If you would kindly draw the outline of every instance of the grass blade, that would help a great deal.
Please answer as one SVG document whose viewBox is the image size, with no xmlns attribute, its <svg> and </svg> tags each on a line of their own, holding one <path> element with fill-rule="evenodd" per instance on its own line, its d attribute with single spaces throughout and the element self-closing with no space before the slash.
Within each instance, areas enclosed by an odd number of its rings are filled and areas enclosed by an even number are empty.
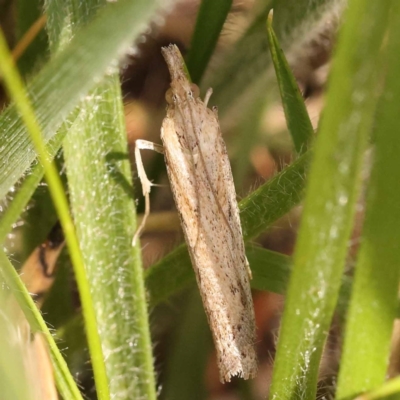
<svg viewBox="0 0 400 400">
<path fill-rule="evenodd" d="M 356 398 L 356 400 L 369 400 L 388 399 L 393 400 L 397 399 L 400 392 L 400 377 L 398 377 L 390 380 L 385 383 L 380 387 L 374 390 L 369 393 L 362 395 Z"/>
<path fill-rule="evenodd" d="M 109 394 L 100 340 L 97 329 L 96 319 L 93 305 L 90 294 L 90 290 L 84 268 L 84 265 L 73 223 L 69 212 L 69 208 L 62 184 L 55 166 L 51 162 L 48 155 L 47 150 L 43 142 L 40 127 L 37 121 L 28 97 L 26 95 L 22 82 L 13 64 L 10 52 L 8 51 L 4 36 L 0 33 L 0 69 L 7 89 L 17 108 L 26 126 L 37 151 L 45 172 L 45 176 L 48 183 L 50 191 L 62 225 L 73 264 L 76 278 L 80 293 L 87 333 L 89 340 L 89 345 L 98 393 L 100 399 L 109 399 Z"/>
<path fill-rule="evenodd" d="M 270 396 L 274 399 L 315 399 L 319 363 L 326 336 L 337 300 L 360 182 L 360 172 L 376 102 L 374 94 L 377 87 L 379 59 L 379 53 L 388 20 L 388 1 L 374 3 L 364 0 L 352 0 L 349 5 L 332 67 L 326 106 L 316 142 L 314 160 L 310 171 L 303 216 L 294 258 L 294 266 L 289 285 L 276 357 Z"/>
<path fill-rule="evenodd" d="M 143 30 L 157 8 L 158 2 L 154 0 L 123 0 L 110 3 L 100 11 L 94 20 L 80 31 L 66 48 L 47 64 L 43 69 L 31 82 L 28 88 L 29 95 L 33 102 L 35 114 L 43 131 L 46 142 L 54 137 L 63 120 L 73 109 L 81 98 L 90 90 L 109 68 L 111 61 L 125 53 L 130 47 L 133 41 Z M 9 190 L 17 181 L 36 158 L 36 154 L 25 127 L 14 105 L 10 105 L 0 116 L 0 135 L 1 139 L 0 154 L 0 199 L 4 198 Z M 52 146 L 49 150 L 52 156 L 57 152 L 58 146 Z M 103 35 L 106 30 L 108 35 Z"/>
<path fill-rule="evenodd" d="M 314 131 L 302 96 L 298 87 L 296 80 L 291 71 L 287 61 L 280 47 L 278 40 L 272 27 L 272 13 L 270 13 L 267 22 L 267 30 L 269 47 L 276 74 L 287 125 L 292 137 L 297 154 L 302 154 L 308 149 L 312 139 Z"/>
<path fill-rule="evenodd" d="M 161 260 L 146 271 L 146 287 L 149 294 L 150 305 L 154 306 L 180 291 L 195 281 L 195 277 L 191 264 L 190 258 L 185 245 L 181 245 Z M 290 269 L 290 257 L 254 246 L 246 246 L 246 254 L 252 270 L 253 278 L 251 281 L 251 286 L 256 289 L 269 291 L 279 293 L 284 293 Z"/>
<path fill-rule="evenodd" d="M 41 180 L 43 176 L 43 167 L 37 163 L 33 170 L 26 178 L 18 189 L 10 204 L 6 207 L 5 211 L 1 214 L 0 225 L 0 243 L 3 243 L 6 238 L 8 233 L 11 231 L 13 226 L 20 217 L 23 210 L 25 208 Z"/>
<path fill-rule="evenodd" d="M 302 200 L 304 192 L 305 180 L 311 155 L 309 152 L 299 158 L 269 181 L 256 190 L 240 202 L 239 204 L 243 235 L 246 241 L 253 239 L 267 229 L 270 224 L 286 214 Z"/>
<path fill-rule="evenodd" d="M 400 67 L 400 60 L 398 56 L 400 49 L 400 4 L 394 1 L 391 10 L 391 21 L 389 29 L 389 39 L 387 49 L 388 63 L 385 67 L 387 72 L 386 81 L 378 111 L 374 129 L 375 148 L 373 169 L 369 183 L 366 215 L 362 234 L 361 247 L 358 254 L 350 306 L 347 318 L 346 333 L 337 390 L 337 398 L 341 399 L 353 397 L 360 393 L 378 388 L 384 381 L 386 375 L 394 320 L 396 316 L 398 302 L 397 298 L 399 278 L 400 252 L 398 245 L 400 238 L 400 192 L 398 183 L 400 179 L 400 167 L 399 162 L 400 146 L 398 108 L 400 101 L 400 82 L 398 74 Z"/>
<path fill-rule="evenodd" d="M 114 399 L 139 398 L 156 399 L 156 386 L 153 366 L 152 351 L 140 251 L 131 244 L 136 225 L 135 214 L 132 200 L 133 194 L 130 165 L 127 153 L 127 143 L 121 92 L 118 71 L 106 76 L 87 96 L 70 118 L 73 122 L 64 141 L 64 150 L 71 204 L 84 258 L 97 320 L 105 360 L 110 396 Z M 75 34 L 79 26 L 86 22 L 104 2 L 97 0 L 85 1 L 84 7 L 75 7 L 74 1 L 53 1 L 48 10 L 49 20 L 48 29 L 53 52 L 61 51 L 66 37 L 59 32 L 69 31 L 71 35 Z M 60 9 L 69 11 L 60 16 Z"/>
<path fill-rule="evenodd" d="M 81 395 L 55 342 L 53 337 L 48 328 L 39 311 L 33 301 L 25 286 L 20 279 L 17 273 L 5 254 L 4 251 L 0 250 L 0 258 L 1 272 L 7 285 L 10 287 L 19 305 L 30 325 L 32 332 L 40 332 L 44 335 L 49 347 L 51 357 L 54 370 L 57 387 L 64 400 L 83 400 Z"/>
<path fill-rule="evenodd" d="M 215 47 L 224 23 L 232 5 L 232 0 L 221 0 L 217 1 L 211 0 L 202 0 L 200 6 L 197 18 L 194 32 L 192 36 L 189 53 L 186 58 L 186 64 L 191 76 L 193 83 L 199 83 L 207 66 Z"/>
<path fill-rule="evenodd" d="M 152 351 L 140 251 L 138 247 L 132 248 L 132 238 L 135 232 L 136 221 L 133 204 L 131 173 L 128 157 L 122 100 L 118 76 L 109 76 L 90 96 L 80 107 L 80 114 L 71 127 L 64 142 L 64 150 L 70 193 L 71 203 L 84 257 L 102 343 L 112 399 L 141 398 L 156 399 L 156 387 L 153 368 Z"/>
<path fill-rule="evenodd" d="M 268 40 L 265 31 L 265 24 L 269 12 L 272 7 L 272 1 L 264 1 L 264 8 L 253 23 L 213 73 L 208 76 L 202 83 L 203 90 L 211 86 L 214 90 L 214 95 L 211 99 L 212 103 L 218 105 L 219 113 L 223 121 L 227 118 L 232 119 L 232 110 L 236 110 L 240 106 L 242 110 L 246 107 L 253 107 L 253 100 L 264 93 L 266 88 L 270 88 L 274 78 L 271 68 L 271 60 L 268 49 Z M 346 0 L 286 0 L 274 2 L 274 28 L 287 57 L 290 61 L 318 31 L 327 15 L 338 13 L 346 5 Z"/>
<path fill-rule="evenodd" d="M 203 383 L 204 375 L 212 346 L 212 339 L 203 307 L 200 296 L 197 290 L 193 290 L 188 296 L 187 303 L 185 307 L 183 319 L 177 329 L 170 353 L 169 361 L 166 366 L 166 374 L 162 399 L 186 400 L 189 399 L 204 399 L 208 397 Z"/>
</svg>

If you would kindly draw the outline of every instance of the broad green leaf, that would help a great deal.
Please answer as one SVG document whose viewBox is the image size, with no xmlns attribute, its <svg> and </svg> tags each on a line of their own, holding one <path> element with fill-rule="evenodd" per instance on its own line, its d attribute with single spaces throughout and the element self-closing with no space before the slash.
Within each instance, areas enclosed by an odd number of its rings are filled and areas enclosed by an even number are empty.
<svg viewBox="0 0 400 400">
<path fill-rule="evenodd" d="M 369 181 L 365 220 L 361 240 L 361 246 L 358 254 L 350 306 L 347 318 L 346 332 L 337 389 L 337 399 L 344 399 L 353 397 L 363 392 L 377 389 L 383 384 L 386 376 L 394 321 L 397 312 L 400 257 L 400 186 L 400 165 L 399 161 L 400 147 L 400 121 L 398 117 L 400 100 L 400 59 L 398 55 L 400 51 L 400 2 L 394 1 L 390 9 L 391 19 L 388 31 L 387 55 L 388 61 L 385 67 L 387 74 L 382 96 L 379 103 L 374 128 L 374 146 L 373 167 Z"/>
<path fill-rule="evenodd" d="M 388 21 L 390 0 L 372 3 L 366 0 L 350 0 L 333 61 L 325 108 L 314 150 L 314 158 L 310 171 L 302 220 L 294 256 L 294 264 L 288 288 L 274 368 L 270 398 L 283 400 L 315 398 L 320 359 L 337 300 L 361 179 L 361 168 L 375 109 L 379 72 L 380 51 Z"/>
</svg>

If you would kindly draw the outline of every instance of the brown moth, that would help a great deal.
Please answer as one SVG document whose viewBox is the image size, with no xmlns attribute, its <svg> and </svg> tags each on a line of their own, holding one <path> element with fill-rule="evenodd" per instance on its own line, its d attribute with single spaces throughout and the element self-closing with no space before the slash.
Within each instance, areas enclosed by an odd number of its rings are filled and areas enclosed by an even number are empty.
<svg viewBox="0 0 400 400">
<path fill-rule="evenodd" d="M 204 102 L 198 97 L 198 87 L 190 83 L 185 73 L 183 59 L 176 45 L 171 45 L 162 49 L 171 77 L 171 87 L 166 96 L 168 104 L 167 113 L 162 125 L 161 134 L 163 146 L 156 145 L 142 140 L 136 142 L 136 161 L 146 200 L 146 215 L 149 211 L 149 194 L 152 184 L 146 177 L 140 157 L 140 149 L 151 149 L 164 153 L 169 179 L 201 295 L 216 347 L 221 382 L 229 381 L 233 375 L 247 379 L 255 376 L 257 369 L 257 362 L 255 348 L 255 325 L 254 312 L 249 281 L 251 274 L 245 252 L 235 190 L 229 160 L 220 129 L 216 110 L 207 109 L 207 103 L 212 91 L 207 92 Z M 144 218 L 139 231 L 143 228 L 145 222 Z"/>
</svg>

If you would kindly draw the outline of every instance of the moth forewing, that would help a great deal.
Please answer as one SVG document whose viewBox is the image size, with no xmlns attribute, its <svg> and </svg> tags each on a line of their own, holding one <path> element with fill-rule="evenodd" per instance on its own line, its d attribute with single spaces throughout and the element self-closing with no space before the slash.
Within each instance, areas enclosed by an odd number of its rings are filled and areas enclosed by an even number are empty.
<svg viewBox="0 0 400 400">
<path fill-rule="evenodd" d="M 186 77 L 182 58 L 177 46 L 171 45 L 162 49 L 171 77 L 171 93 L 168 94 L 169 104 L 166 117 L 163 122 L 161 134 L 168 174 L 199 287 L 217 351 L 221 381 L 230 381 L 231 376 L 239 376 L 246 379 L 255 376 L 257 369 L 255 346 L 255 320 L 249 280 L 249 269 L 245 254 L 236 196 L 229 161 L 220 130 L 216 113 L 209 109 L 194 92 L 193 86 Z"/>
</svg>

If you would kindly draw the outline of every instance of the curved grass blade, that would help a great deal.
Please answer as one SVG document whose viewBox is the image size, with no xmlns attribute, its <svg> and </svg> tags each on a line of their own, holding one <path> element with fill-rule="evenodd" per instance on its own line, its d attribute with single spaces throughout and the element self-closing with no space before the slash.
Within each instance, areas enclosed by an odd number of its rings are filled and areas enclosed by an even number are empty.
<svg viewBox="0 0 400 400">
<path fill-rule="evenodd" d="M 265 22 L 272 5 L 273 1 L 265 1 L 263 9 L 246 32 L 227 55 L 215 71 L 202 81 L 202 89 L 212 87 L 215 93 L 210 102 L 217 105 L 222 121 L 226 118 L 232 119 L 232 110 L 236 110 L 239 105 L 242 112 L 245 107 L 253 107 L 253 100 L 263 93 L 259 93 L 270 87 L 274 79 L 268 47 L 268 40 L 265 31 Z M 313 33 L 318 32 L 322 25 L 322 21 L 332 14 L 337 14 L 348 3 L 344 0 L 286 0 L 275 2 L 274 7 L 274 24 L 275 30 L 286 55 L 289 60 L 313 37 Z"/>
<path fill-rule="evenodd" d="M 7 89 L 11 97 L 15 102 L 16 107 L 20 114 L 22 119 L 26 125 L 32 141 L 37 151 L 45 172 L 46 179 L 49 185 L 49 189 L 62 225 L 73 264 L 80 295 L 89 343 L 90 350 L 99 399 L 109 400 L 109 393 L 107 380 L 100 340 L 98 333 L 95 313 L 90 293 L 90 289 L 84 267 L 83 259 L 81 254 L 72 219 L 69 213 L 69 208 L 66 196 L 59 176 L 55 166 L 50 160 L 48 155 L 47 150 L 42 138 L 40 127 L 37 121 L 30 102 L 26 94 L 20 77 L 13 64 L 10 52 L 8 50 L 4 37 L 0 32 L 0 69 Z"/>
<path fill-rule="evenodd" d="M 107 4 L 97 15 L 95 19 L 82 29 L 66 47 L 63 51 L 53 58 L 31 82 L 28 87 L 29 95 L 33 102 L 34 110 L 44 134 L 44 138 L 46 142 L 53 138 L 64 119 L 73 109 L 84 95 L 93 87 L 109 68 L 112 61 L 126 52 L 131 46 L 133 41 L 144 29 L 160 3 L 156 0 L 123 0 Z M 14 105 L 10 105 L 0 116 L 0 135 L 1 139 L 0 154 L 0 199 L 4 198 L 9 190 L 20 178 L 36 158 L 36 153 L 27 133 L 26 129 Z M 55 146 L 48 149 L 53 157 L 59 147 Z"/>
<path fill-rule="evenodd" d="M 3 243 L 6 238 L 8 233 L 12 230 L 13 224 L 15 224 L 20 217 L 23 210 L 28 203 L 38 185 L 43 177 L 43 168 L 41 164 L 36 164 L 32 171 L 25 179 L 21 185 L 17 190 L 17 192 L 8 206 L 5 206 L 5 211 L 1 214 L 0 225 L 0 243 Z"/>
<path fill-rule="evenodd" d="M 351 0 L 349 5 L 332 67 L 326 106 L 315 146 L 314 160 L 311 167 L 303 215 L 294 257 L 294 265 L 288 288 L 273 375 L 270 398 L 283 400 L 315 398 L 319 363 L 326 337 L 337 301 L 358 192 L 361 180 L 361 167 L 375 110 L 380 52 L 388 20 L 390 0 L 372 4 L 366 0 Z"/>
<path fill-rule="evenodd" d="M 191 78 L 194 83 L 199 83 L 207 66 L 215 47 L 224 23 L 232 5 L 232 0 L 221 0 L 217 1 L 211 0 L 202 0 L 200 6 L 193 35 L 191 40 L 190 49 L 186 58 L 186 65 L 190 73 Z"/>
<path fill-rule="evenodd" d="M 370 392 L 363 395 L 358 396 L 355 400 L 376 400 L 381 399 L 394 400 L 398 398 L 400 391 L 400 377 L 396 377 L 388 381 L 378 388 Z"/>
<path fill-rule="evenodd" d="M 361 241 L 361 246 L 358 254 L 350 306 L 347 318 L 346 332 L 337 389 L 337 399 L 343 399 L 353 397 L 360 393 L 377 389 L 384 383 L 387 370 L 394 320 L 397 314 L 400 255 L 400 249 L 398 245 L 400 238 L 400 191 L 398 183 L 400 182 L 400 167 L 399 163 L 400 145 L 398 107 L 400 100 L 400 60 L 398 56 L 400 49 L 400 4 L 395 0 L 390 10 L 391 20 L 388 32 L 389 38 L 386 49 L 388 61 L 385 65 L 387 75 L 374 126 L 374 148 L 373 167 L 369 184 L 365 219 Z"/>
<path fill-rule="evenodd" d="M 54 370 L 57 387 L 64 400 L 83 400 L 81 395 L 55 342 L 53 337 L 48 328 L 39 311 L 33 301 L 25 286 L 20 279 L 17 273 L 5 254 L 4 251 L 0 250 L 0 258 L 1 272 L 7 284 L 11 289 L 19 305 L 30 325 L 32 332 L 41 332 L 44 336 L 48 344 Z"/>
<path fill-rule="evenodd" d="M 195 282 L 195 278 L 190 259 L 187 249 L 185 245 L 182 245 L 147 270 L 145 275 L 150 305 L 152 307 L 163 301 Z M 250 283 L 252 288 L 279 293 L 284 293 L 290 269 L 290 257 L 254 246 L 246 246 L 246 254 L 252 270 L 253 278 Z"/>
<path fill-rule="evenodd" d="M 297 154 L 303 154 L 309 147 L 313 138 L 314 131 L 302 96 L 298 87 L 296 80 L 291 71 L 287 61 L 280 47 L 278 40 L 272 27 L 272 10 L 267 18 L 267 30 L 270 53 L 274 66 L 280 92 L 283 107 L 288 128 L 291 134 Z"/>
<path fill-rule="evenodd" d="M 275 221 L 286 214 L 302 200 L 304 192 L 305 182 L 311 156 L 310 152 L 303 155 L 269 181 L 253 192 L 239 203 L 241 221 L 243 234 L 245 241 L 253 239 L 263 232 Z"/>
</svg>

